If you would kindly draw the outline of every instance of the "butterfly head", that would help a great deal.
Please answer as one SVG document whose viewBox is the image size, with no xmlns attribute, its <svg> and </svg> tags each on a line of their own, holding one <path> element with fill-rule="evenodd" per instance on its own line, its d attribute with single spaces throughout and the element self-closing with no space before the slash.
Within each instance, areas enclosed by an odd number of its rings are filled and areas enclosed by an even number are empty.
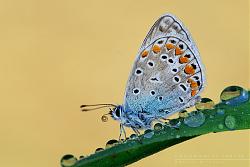
<svg viewBox="0 0 250 167">
<path fill-rule="evenodd" d="M 110 109 L 110 113 L 113 119 L 116 120 L 122 120 L 123 116 L 124 118 L 124 113 L 123 106 L 121 105 L 119 105 L 117 106 L 111 110 Z"/>
<path fill-rule="evenodd" d="M 90 111 L 103 108 L 108 108 L 110 109 L 109 113 L 103 115 L 102 117 L 102 121 L 105 122 L 108 120 L 107 114 L 108 115 L 110 115 L 113 119 L 122 122 L 120 123 L 125 122 L 126 118 L 125 114 L 124 113 L 124 109 L 122 105 L 106 104 L 96 104 L 92 105 L 83 105 L 81 106 L 81 110 L 85 112 L 88 111 Z"/>
</svg>

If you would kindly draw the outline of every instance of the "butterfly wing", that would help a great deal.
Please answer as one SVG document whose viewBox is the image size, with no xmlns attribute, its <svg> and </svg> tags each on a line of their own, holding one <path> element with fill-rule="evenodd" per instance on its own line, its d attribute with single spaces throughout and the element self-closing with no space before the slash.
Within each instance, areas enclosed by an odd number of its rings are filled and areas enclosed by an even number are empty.
<svg viewBox="0 0 250 167">
<path fill-rule="evenodd" d="M 158 19 L 150 30 L 142 44 L 137 56 L 127 83 L 124 106 L 126 112 L 145 113 L 149 116 L 157 118 L 160 117 L 165 117 L 190 106 L 194 105 L 198 98 L 204 86 L 205 80 L 203 67 L 200 58 L 197 48 L 190 35 L 190 34 L 180 21 L 174 16 L 170 14 L 166 14 Z"/>
</svg>

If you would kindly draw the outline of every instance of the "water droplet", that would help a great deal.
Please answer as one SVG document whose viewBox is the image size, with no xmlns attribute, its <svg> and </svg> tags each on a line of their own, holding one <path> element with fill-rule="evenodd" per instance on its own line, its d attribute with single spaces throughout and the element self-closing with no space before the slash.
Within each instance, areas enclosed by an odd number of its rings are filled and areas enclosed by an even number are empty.
<svg viewBox="0 0 250 167">
<path fill-rule="evenodd" d="M 95 151 L 95 153 L 105 150 L 102 148 L 97 148 Z"/>
<path fill-rule="evenodd" d="M 110 140 L 106 143 L 106 148 L 109 148 L 119 143 L 118 142 L 118 141 L 114 139 Z"/>
<path fill-rule="evenodd" d="M 180 118 L 184 118 L 188 116 L 188 112 L 185 110 L 179 112 L 179 116 Z"/>
<path fill-rule="evenodd" d="M 160 123 L 156 123 L 154 126 L 154 130 L 157 131 L 159 131 L 163 129 L 163 125 Z"/>
<path fill-rule="evenodd" d="M 185 124 L 190 127 L 198 127 L 202 125 L 205 121 L 205 115 L 201 112 L 197 112 L 193 111 L 195 112 L 191 112 L 188 117 L 184 118 L 184 124 Z"/>
<path fill-rule="evenodd" d="M 130 137 L 130 139 L 136 139 L 138 136 L 135 134 L 131 134 Z"/>
<path fill-rule="evenodd" d="M 108 117 L 105 115 L 104 114 L 101 118 L 102 122 L 107 122 L 108 121 Z"/>
<path fill-rule="evenodd" d="M 220 124 L 219 123 L 218 128 L 222 130 L 224 127 L 224 125 L 223 124 Z"/>
<path fill-rule="evenodd" d="M 240 103 L 242 103 L 248 101 L 249 97 L 248 95 L 248 91 L 238 86 L 230 86 L 226 88 L 222 91 L 222 92 L 220 96 L 221 101 L 228 105 L 234 106 Z"/>
<path fill-rule="evenodd" d="M 64 167 L 68 167 L 72 166 L 77 162 L 77 158 L 70 154 L 66 154 L 68 155 L 64 155 L 61 160 L 61 166 Z"/>
<path fill-rule="evenodd" d="M 211 99 L 207 98 L 202 98 L 201 101 L 195 104 L 195 108 L 198 110 L 200 110 L 213 109 L 215 104 L 214 103 Z"/>
<path fill-rule="evenodd" d="M 227 128 L 233 130 L 231 129 L 235 129 L 236 125 L 236 118 L 234 116 L 228 115 L 227 117 L 226 115 L 225 121 L 225 125 Z"/>
<path fill-rule="evenodd" d="M 145 129 L 144 136 L 146 138 L 151 138 L 154 134 L 154 133 L 151 129 L 147 129 L 146 131 Z"/>
<path fill-rule="evenodd" d="M 180 135 L 178 134 L 177 133 L 176 138 L 180 138 Z"/>
<path fill-rule="evenodd" d="M 173 119 L 169 120 L 169 121 L 166 125 L 170 127 L 171 128 L 173 128 L 178 129 L 181 124 L 181 123 L 180 119 Z"/>
<path fill-rule="evenodd" d="M 225 111 L 224 109 L 217 109 L 216 113 L 220 115 L 224 115 Z"/>
<path fill-rule="evenodd" d="M 78 159 L 83 159 L 85 157 L 82 155 L 78 157 L 80 158 Z"/>
</svg>

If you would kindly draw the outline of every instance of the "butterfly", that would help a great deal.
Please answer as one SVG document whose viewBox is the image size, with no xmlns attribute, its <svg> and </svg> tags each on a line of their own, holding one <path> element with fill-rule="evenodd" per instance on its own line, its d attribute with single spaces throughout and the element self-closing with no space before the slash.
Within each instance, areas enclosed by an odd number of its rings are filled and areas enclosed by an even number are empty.
<svg viewBox="0 0 250 167">
<path fill-rule="evenodd" d="M 140 129 L 146 129 L 151 128 L 152 122 L 167 118 L 173 114 L 195 105 L 200 99 L 200 94 L 204 88 L 205 84 L 205 77 L 204 68 L 197 48 L 190 34 L 183 24 L 178 18 L 171 14 L 165 14 L 156 21 L 148 33 L 140 48 L 136 58 L 128 80 L 125 93 L 124 102 L 122 105 L 109 104 L 81 105 L 82 111 L 87 111 L 107 107 L 112 107 L 109 113 L 113 119 L 120 122 L 120 139 L 122 132 L 126 135 L 124 128 L 124 126 L 132 128 L 138 135 Z"/>
</svg>

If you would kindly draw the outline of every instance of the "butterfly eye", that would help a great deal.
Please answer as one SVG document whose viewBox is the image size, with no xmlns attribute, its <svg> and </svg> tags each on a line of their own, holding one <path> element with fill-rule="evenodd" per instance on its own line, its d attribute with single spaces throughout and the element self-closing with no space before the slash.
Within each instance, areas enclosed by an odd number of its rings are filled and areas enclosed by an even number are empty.
<svg viewBox="0 0 250 167">
<path fill-rule="evenodd" d="M 115 113 L 115 115 L 119 118 L 121 116 L 121 112 L 120 109 L 116 108 Z"/>
</svg>

